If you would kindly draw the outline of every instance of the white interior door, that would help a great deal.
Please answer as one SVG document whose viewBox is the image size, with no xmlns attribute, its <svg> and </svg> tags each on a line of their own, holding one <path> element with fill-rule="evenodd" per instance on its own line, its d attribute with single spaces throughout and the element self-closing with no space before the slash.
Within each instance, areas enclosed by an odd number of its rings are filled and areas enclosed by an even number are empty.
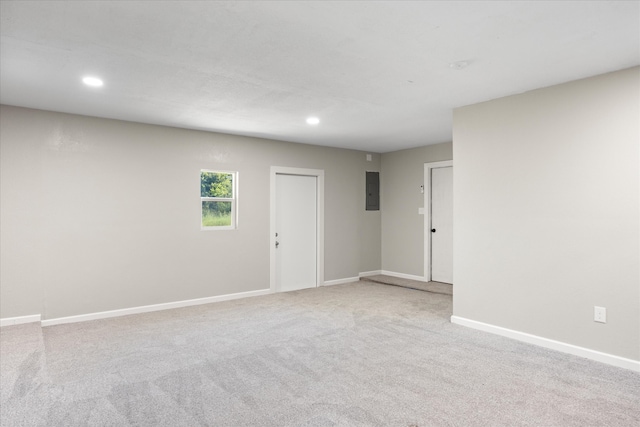
<svg viewBox="0 0 640 427">
<path fill-rule="evenodd" d="M 446 283 L 453 283 L 453 167 L 441 167 L 431 169 L 431 256 L 431 280 Z"/>
<path fill-rule="evenodd" d="M 276 174 L 276 207 L 275 211 L 276 239 L 276 289 L 281 292 L 316 287 L 317 281 L 317 176 L 308 176 Z"/>
</svg>

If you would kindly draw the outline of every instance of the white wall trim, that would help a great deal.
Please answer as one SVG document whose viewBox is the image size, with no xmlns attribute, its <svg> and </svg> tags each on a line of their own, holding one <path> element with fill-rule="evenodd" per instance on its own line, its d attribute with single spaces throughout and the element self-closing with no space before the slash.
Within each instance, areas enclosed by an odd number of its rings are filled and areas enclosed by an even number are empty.
<svg viewBox="0 0 640 427">
<path fill-rule="evenodd" d="M 381 270 L 380 274 L 394 277 L 412 280 L 427 282 L 428 280 L 425 279 L 425 277 L 414 275 L 389 271 L 385 270 Z"/>
<path fill-rule="evenodd" d="M 0 319 L 0 327 L 10 326 L 22 324 L 39 322 L 41 321 L 41 317 L 40 313 L 35 315 L 20 316 L 18 317 L 4 318 Z"/>
<path fill-rule="evenodd" d="M 69 323 L 74 323 L 137 314 L 191 306 L 206 304 L 257 296 L 266 295 L 273 292 L 269 289 L 264 290 L 250 291 L 238 293 L 180 301 L 158 304 L 135 307 L 101 312 L 91 313 L 73 316 L 42 320 L 41 323 L 43 327 Z"/>
<path fill-rule="evenodd" d="M 352 278 L 347 278 L 331 280 L 326 281 L 321 285 L 324 286 L 330 286 L 343 284 L 356 282 L 359 281 L 359 277 L 350 277 Z"/>
<path fill-rule="evenodd" d="M 451 322 L 460 325 L 502 336 L 531 344 L 550 349 L 582 357 L 610 365 L 635 371 L 640 373 L 640 361 L 625 358 L 581 347 L 566 343 L 545 338 L 538 336 L 501 327 L 456 316 L 451 316 Z"/>
<path fill-rule="evenodd" d="M 359 273 L 359 277 L 367 277 L 376 275 L 380 275 L 382 274 L 382 270 L 374 270 L 376 271 L 361 272 Z"/>
<path fill-rule="evenodd" d="M 423 229 L 424 237 L 424 281 L 430 281 L 431 279 L 431 216 L 431 170 L 435 168 L 453 167 L 453 160 L 448 160 L 446 161 L 442 161 L 426 163 L 424 165 L 424 225 Z"/>
<path fill-rule="evenodd" d="M 307 176 L 313 176 L 317 177 L 317 262 L 316 287 L 324 284 L 324 179 L 324 170 L 288 167 L 271 166 L 270 171 L 270 278 L 270 288 L 272 292 L 277 292 L 276 285 L 276 253 L 275 244 L 276 240 L 275 236 L 276 230 L 276 174 Z"/>
</svg>

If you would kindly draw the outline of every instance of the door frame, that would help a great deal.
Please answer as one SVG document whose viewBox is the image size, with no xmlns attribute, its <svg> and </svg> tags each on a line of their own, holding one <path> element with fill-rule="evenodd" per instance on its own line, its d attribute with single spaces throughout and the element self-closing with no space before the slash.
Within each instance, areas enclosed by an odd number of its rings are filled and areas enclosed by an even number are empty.
<svg viewBox="0 0 640 427">
<path fill-rule="evenodd" d="M 276 231 L 276 175 L 291 175 L 316 177 L 316 194 L 317 198 L 316 203 L 316 280 L 316 288 L 324 283 L 324 170 L 275 166 L 271 166 L 270 173 L 270 235 L 269 239 L 270 251 L 270 288 L 271 292 L 278 292 L 276 285 L 276 250 L 275 245 L 276 239 L 275 235 Z"/>
<path fill-rule="evenodd" d="M 424 165 L 424 252 L 425 256 L 424 265 L 424 275 L 425 281 L 431 281 L 432 277 L 431 272 L 431 230 L 432 205 L 431 194 L 432 193 L 431 186 L 431 170 L 436 168 L 453 167 L 453 160 L 448 160 L 446 161 L 442 161 L 426 163 Z"/>
</svg>

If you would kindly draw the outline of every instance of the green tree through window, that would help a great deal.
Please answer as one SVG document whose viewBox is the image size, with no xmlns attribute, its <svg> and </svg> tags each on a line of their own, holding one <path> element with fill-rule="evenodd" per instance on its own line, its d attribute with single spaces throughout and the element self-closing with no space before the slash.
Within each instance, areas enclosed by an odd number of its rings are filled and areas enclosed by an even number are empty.
<svg viewBox="0 0 640 427">
<path fill-rule="evenodd" d="M 202 227 L 214 227 L 235 228 L 235 205 L 236 201 L 235 188 L 235 173 L 211 171 L 201 170 L 201 180 Z"/>
</svg>

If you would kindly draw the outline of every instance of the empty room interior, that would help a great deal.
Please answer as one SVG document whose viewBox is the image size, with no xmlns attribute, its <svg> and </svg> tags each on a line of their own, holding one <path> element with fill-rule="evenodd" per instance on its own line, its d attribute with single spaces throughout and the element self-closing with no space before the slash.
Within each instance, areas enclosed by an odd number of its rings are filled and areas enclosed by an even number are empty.
<svg viewBox="0 0 640 427">
<path fill-rule="evenodd" d="M 0 426 L 640 426 L 640 1 L 254 1 L 103 1 L 0 1 Z"/>
</svg>

